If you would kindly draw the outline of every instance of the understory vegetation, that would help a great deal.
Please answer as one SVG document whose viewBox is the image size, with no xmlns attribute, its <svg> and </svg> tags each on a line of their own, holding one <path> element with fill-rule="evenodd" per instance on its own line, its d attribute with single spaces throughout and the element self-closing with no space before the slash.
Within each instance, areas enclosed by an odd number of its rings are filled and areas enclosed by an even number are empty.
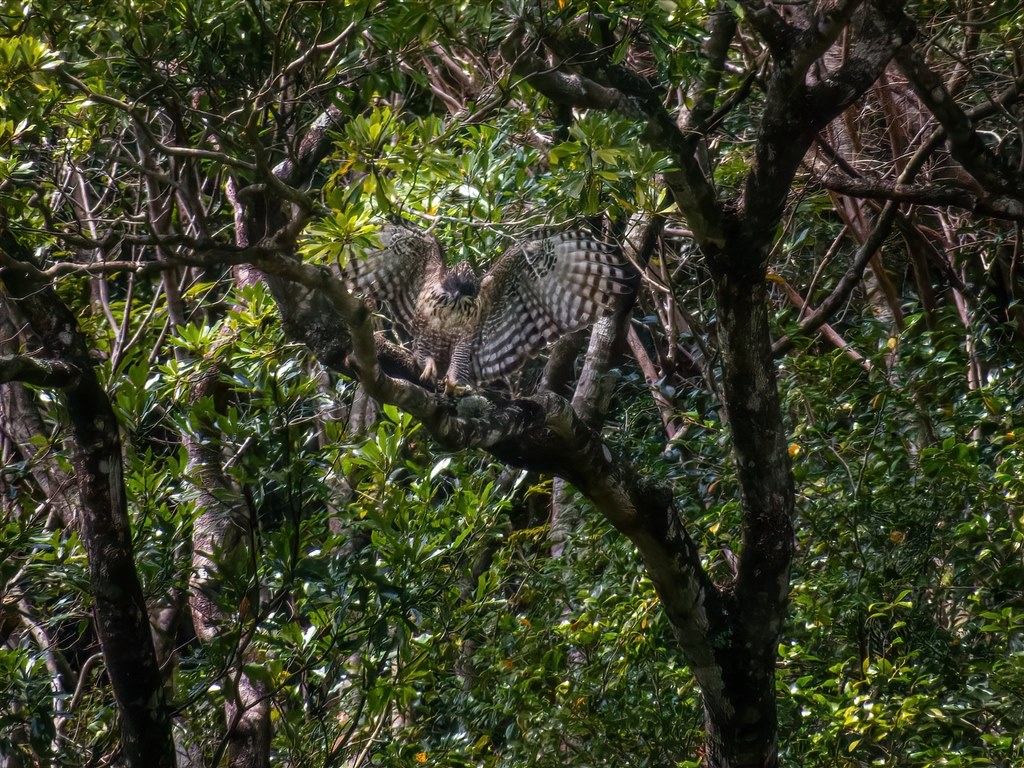
<svg viewBox="0 0 1024 768">
<path fill-rule="evenodd" d="M 98 2 L 0 5 L 0 766 L 516 766 L 893 766 L 1024 766 L 1024 314 L 1022 308 L 1024 14 L 1015 3 L 749 2 L 448 3 Z M 380 222 L 396 215 L 434 232 L 454 260 L 480 267 L 539 227 L 581 228 L 614 245 L 640 274 L 630 307 L 588 331 L 562 340 L 509 379 L 466 393 L 437 392 L 401 354 L 410 339 L 339 286 L 337 267 L 375 247 Z M 729 718 L 749 687 L 769 691 L 749 732 Z"/>
</svg>

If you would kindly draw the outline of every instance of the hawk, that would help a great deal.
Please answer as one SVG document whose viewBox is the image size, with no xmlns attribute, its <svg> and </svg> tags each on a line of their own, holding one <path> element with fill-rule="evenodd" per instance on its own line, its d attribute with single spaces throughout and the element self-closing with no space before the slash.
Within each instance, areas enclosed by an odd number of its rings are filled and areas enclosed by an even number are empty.
<svg viewBox="0 0 1024 768">
<path fill-rule="evenodd" d="M 364 259 L 351 259 L 343 272 L 348 288 L 390 306 L 393 317 L 412 337 L 414 359 L 421 368 L 424 382 L 443 376 L 445 387 L 487 382 L 515 371 L 545 345 L 594 321 L 601 314 L 613 308 L 616 297 L 632 291 L 632 270 L 616 257 L 611 247 L 581 232 L 555 232 L 519 243 L 502 254 L 480 279 L 466 261 L 447 268 L 440 243 L 432 234 L 405 222 L 384 224 L 380 231 L 381 249 L 369 252 Z"/>
</svg>

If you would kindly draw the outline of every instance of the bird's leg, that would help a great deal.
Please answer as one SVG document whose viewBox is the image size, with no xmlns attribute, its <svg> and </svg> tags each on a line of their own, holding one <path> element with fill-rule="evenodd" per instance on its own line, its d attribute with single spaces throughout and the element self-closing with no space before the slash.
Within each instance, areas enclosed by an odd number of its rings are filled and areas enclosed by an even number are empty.
<svg viewBox="0 0 1024 768">
<path fill-rule="evenodd" d="M 436 362 L 433 356 L 428 355 L 425 359 L 422 372 L 420 378 L 423 381 L 431 381 L 436 380 L 437 374 L 437 369 Z"/>
<path fill-rule="evenodd" d="M 459 362 L 460 358 L 454 354 L 448 369 L 444 377 L 443 386 L 444 394 L 452 396 L 457 396 L 469 392 L 472 388 L 466 377 L 459 371 Z"/>
<path fill-rule="evenodd" d="M 470 384 L 471 380 L 469 373 L 470 362 L 469 357 L 471 349 L 465 341 L 461 341 L 454 346 L 444 381 L 444 388 L 445 394 L 458 396 L 471 390 Z"/>
</svg>

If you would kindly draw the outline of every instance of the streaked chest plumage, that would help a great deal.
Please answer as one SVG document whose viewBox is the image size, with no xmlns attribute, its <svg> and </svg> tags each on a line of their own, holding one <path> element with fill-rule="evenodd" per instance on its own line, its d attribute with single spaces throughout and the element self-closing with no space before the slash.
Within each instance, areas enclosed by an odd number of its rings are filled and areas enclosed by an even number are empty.
<svg viewBox="0 0 1024 768">
<path fill-rule="evenodd" d="M 469 334 L 478 326 L 481 316 L 480 283 L 468 264 L 461 263 L 446 273 L 437 275 L 417 297 L 415 310 L 422 329 L 442 336 L 454 338 Z"/>
</svg>

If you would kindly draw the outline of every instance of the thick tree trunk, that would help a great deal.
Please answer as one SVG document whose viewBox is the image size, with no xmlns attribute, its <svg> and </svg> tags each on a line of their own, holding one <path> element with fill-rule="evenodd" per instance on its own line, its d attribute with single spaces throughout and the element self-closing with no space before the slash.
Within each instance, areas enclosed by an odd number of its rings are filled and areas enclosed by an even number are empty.
<svg viewBox="0 0 1024 768">
<path fill-rule="evenodd" d="M 711 708 L 705 696 L 705 763 L 708 768 L 775 768 L 778 764 L 777 739 L 777 716 L 774 685 L 774 671 L 764 685 L 759 686 L 761 690 L 751 692 L 751 698 L 738 710 L 723 711 Z"/>
<path fill-rule="evenodd" d="M 73 315 L 48 283 L 33 279 L 31 258 L 10 233 L 1 232 L 0 250 L 25 263 L 24 269 L 9 263 L 2 276 L 9 295 L 38 337 L 47 356 L 77 369 L 78 377 L 65 388 L 65 399 L 74 447 L 72 457 L 80 504 L 79 527 L 88 558 L 96 631 L 120 715 L 122 757 L 125 764 L 133 768 L 174 768 L 174 755 L 169 714 L 150 630 L 141 584 L 134 563 L 124 484 L 119 427 L 109 399 L 96 375 L 87 344 Z"/>
<path fill-rule="evenodd" d="M 221 582 L 221 566 L 224 561 L 248 562 L 248 533 L 251 529 L 251 517 L 246 503 L 223 471 L 216 433 L 205 424 L 193 423 L 183 439 L 189 458 L 189 476 L 194 478 L 198 515 L 193 528 L 193 571 L 189 601 L 197 634 L 201 641 L 210 642 L 225 632 L 239 632 L 237 661 L 227 673 L 225 704 L 226 726 L 222 747 L 227 751 L 230 768 L 258 768 L 269 765 L 270 723 L 270 702 L 266 686 L 249 678 L 243 671 L 244 664 L 254 660 L 247 648 L 258 608 L 258 593 L 231 595 L 237 605 L 237 612 L 225 609 L 226 596 Z M 194 379 L 190 396 L 192 402 L 207 398 L 217 399 L 218 371 L 209 369 Z M 244 626 L 235 626 L 240 618 Z"/>
<path fill-rule="evenodd" d="M 706 734 L 705 760 L 709 768 L 765 768 L 777 765 L 777 715 L 774 681 L 777 648 L 786 611 L 789 586 L 789 572 L 794 546 L 794 492 L 786 433 L 782 419 L 768 326 L 768 306 L 763 269 L 726 270 L 715 274 L 722 387 L 737 465 L 744 516 L 741 555 L 732 589 L 726 591 L 728 626 L 711 640 L 721 673 L 721 687 L 703 685 Z M 739 253 L 750 254 L 749 248 L 739 248 Z M 731 262 L 743 266 L 739 258 Z"/>
</svg>

